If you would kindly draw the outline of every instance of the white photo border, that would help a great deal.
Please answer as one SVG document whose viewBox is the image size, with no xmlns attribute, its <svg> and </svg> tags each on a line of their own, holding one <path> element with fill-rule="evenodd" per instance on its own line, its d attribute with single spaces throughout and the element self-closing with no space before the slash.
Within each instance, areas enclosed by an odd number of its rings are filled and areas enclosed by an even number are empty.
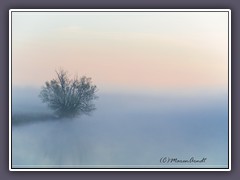
<svg viewBox="0 0 240 180">
<path fill-rule="evenodd" d="M 231 171 L 231 10 L 229 9 L 10 9 L 9 12 L 9 171 Z M 12 12 L 224 12 L 228 13 L 228 168 L 183 168 L 183 165 L 180 164 L 181 168 L 127 168 L 112 168 L 78 168 L 80 167 L 74 168 L 70 167 L 70 168 L 15 168 L 12 167 Z"/>
</svg>

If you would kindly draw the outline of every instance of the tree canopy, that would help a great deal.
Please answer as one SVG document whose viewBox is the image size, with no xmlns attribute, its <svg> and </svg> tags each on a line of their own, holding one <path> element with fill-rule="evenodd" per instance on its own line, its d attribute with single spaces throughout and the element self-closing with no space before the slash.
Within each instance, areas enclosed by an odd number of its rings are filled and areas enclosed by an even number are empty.
<svg viewBox="0 0 240 180">
<path fill-rule="evenodd" d="M 42 102 L 47 104 L 55 113 L 59 117 L 74 117 L 78 115 L 85 114 L 90 114 L 90 112 L 96 109 L 93 100 L 97 98 L 96 93 L 97 89 L 96 85 L 92 84 L 91 78 L 85 76 L 78 78 L 76 75 L 72 80 L 69 76 L 67 72 L 61 69 L 61 70 L 56 71 L 56 78 L 49 81 L 45 82 L 45 84 L 42 88 L 39 97 L 41 98 Z"/>
</svg>

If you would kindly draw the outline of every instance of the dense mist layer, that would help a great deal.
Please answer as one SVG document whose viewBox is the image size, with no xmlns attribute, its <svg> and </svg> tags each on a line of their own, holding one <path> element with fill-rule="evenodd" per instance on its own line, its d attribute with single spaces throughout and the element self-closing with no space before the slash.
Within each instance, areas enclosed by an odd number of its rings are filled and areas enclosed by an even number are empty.
<svg viewBox="0 0 240 180">
<path fill-rule="evenodd" d="M 116 93 L 98 93 L 99 98 L 96 102 L 96 109 L 90 117 L 85 115 L 72 119 L 57 119 L 47 107 L 42 103 L 38 97 L 39 89 L 15 88 L 12 95 L 12 157 L 13 167 L 81 167 L 159 167 L 168 167 L 170 168 L 179 167 L 183 168 L 190 167 L 216 168 L 227 167 L 228 161 L 228 98 L 226 93 L 211 94 L 197 93 L 193 95 L 184 95 L 169 93 L 150 94 Z M 189 163 L 181 164 L 175 163 L 165 164 L 159 163 L 162 157 L 176 158 L 181 159 L 189 159 L 193 157 L 196 159 L 208 158 L 205 163 Z"/>
</svg>

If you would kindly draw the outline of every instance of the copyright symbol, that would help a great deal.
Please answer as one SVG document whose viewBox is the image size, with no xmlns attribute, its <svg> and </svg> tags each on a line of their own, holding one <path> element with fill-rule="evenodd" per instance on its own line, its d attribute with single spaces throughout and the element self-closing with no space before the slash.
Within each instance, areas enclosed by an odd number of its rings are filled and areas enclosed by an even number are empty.
<svg viewBox="0 0 240 180">
<path fill-rule="evenodd" d="M 166 163 L 168 159 L 167 157 L 163 157 L 160 159 L 160 163 Z"/>
</svg>

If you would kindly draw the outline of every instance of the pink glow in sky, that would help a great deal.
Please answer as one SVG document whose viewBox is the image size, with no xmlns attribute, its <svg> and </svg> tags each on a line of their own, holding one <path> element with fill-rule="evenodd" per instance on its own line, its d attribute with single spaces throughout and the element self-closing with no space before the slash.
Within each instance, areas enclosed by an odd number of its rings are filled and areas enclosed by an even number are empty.
<svg viewBox="0 0 240 180">
<path fill-rule="evenodd" d="M 85 75 L 92 77 L 94 83 L 104 89 L 110 89 L 116 87 L 128 88 L 141 87 L 150 89 L 173 88 L 206 88 L 210 87 L 219 88 L 227 87 L 228 75 L 228 17 L 227 12 L 175 12 L 167 13 L 161 12 L 157 13 L 123 12 L 114 13 L 106 12 L 65 13 L 35 12 L 13 12 L 12 23 L 13 32 L 12 37 L 12 84 L 15 86 L 41 86 L 45 81 L 53 78 L 55 70 L 61 67 L 67 70 L 72 74 Z"/>
</svg>

